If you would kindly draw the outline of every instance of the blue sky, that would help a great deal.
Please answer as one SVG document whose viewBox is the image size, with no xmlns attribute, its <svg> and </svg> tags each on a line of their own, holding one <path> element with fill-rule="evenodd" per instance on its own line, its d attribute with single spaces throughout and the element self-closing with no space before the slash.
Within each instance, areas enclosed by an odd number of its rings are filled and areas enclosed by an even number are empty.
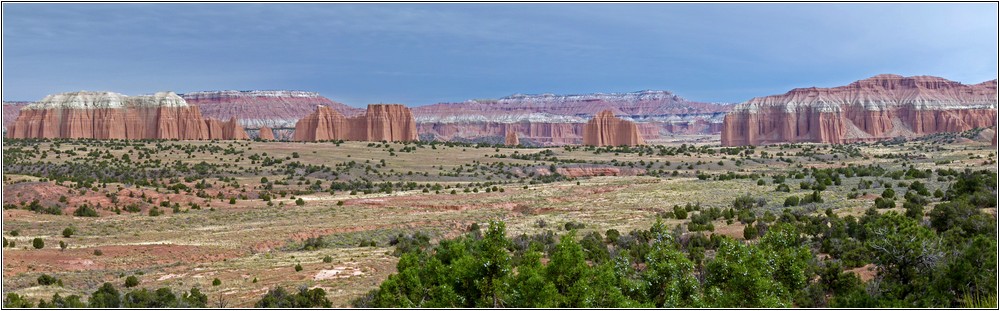
<svg viewBox="0 0 1000 311">
<path fill-rule="evenodd" d="M 922 3 L 890 4 L 677 4 L 259 4 L 3 4 L 3 100 L 37 100 L 52 93 L 82 90 L 107 90 L 133 95 L 169 90 L 180 93 L 204 90 L 288 89 L 314 91 L 354 107 L 374 103 L 402 103 L 412 106 L 479 98 L 495 98 L 517 93 L 576 94 L 598 92 L 624 92 L 648 89 L 667 90 L 694 101 L 739 102 L 758 96 L 779 94 L 796 87 L 842 85 L 881 73 L 939 76 L 969 84 L 998 78 L 998 5 L 994 3 L 937 4 Z"/>
</svg>

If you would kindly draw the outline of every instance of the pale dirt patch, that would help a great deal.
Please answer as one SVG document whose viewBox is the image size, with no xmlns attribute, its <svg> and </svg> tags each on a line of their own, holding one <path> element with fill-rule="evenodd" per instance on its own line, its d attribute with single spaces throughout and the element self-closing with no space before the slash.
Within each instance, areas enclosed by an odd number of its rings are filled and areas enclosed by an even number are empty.
<svg viewBox="0 0 1000 311">
<path fill-rule="evenodd" d="M 344 278 L 349 278 L 353 276 L 359 276 L 364 274 L 362 271 L 354 267 L 344 267 L 343 266 L 332 269 L 321 270 L 314 275 L 313 280 L 322 280 Z"/>
<path fill-rule="evenodd" d="M 868 264 L 861 267 L 845 270 L 855 274 L 860 278 L 862 282 L 866 282 L 872 279 L 876 276 L 877 272 L 875 270 L 875 264 Z"/>
</svg>

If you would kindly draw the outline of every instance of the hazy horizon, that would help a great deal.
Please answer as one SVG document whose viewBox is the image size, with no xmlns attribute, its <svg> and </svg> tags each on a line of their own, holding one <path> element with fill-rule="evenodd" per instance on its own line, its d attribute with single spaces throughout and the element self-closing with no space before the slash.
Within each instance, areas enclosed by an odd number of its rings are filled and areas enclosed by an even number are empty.
<svg viewBox="0 0 1000 311">
<path fill-rule="evenodd" d="M 166 91 L 181 93 L 218 90 L 297 90 L 313 92 L 354 107 L 381 102 L 418 106 L 475 99 L 492 99 L 517 94 L 557 94 L 622 93 L 646 90 L 664 90 L 696 102 L 738 103 L 754 97 L 781 94 L 798 87 L 835 87 L 879 74 L 932 75 L 972 85 L 997 78 L 997 3 L 970 3 L 730 4 L 726 3 L 544 4 L 111 4 L 4 3 L 3 8 L 3 101 L 36 101 L 49 94 L 82 90 L 109 91 L 132 95 Z"/>
</svg>

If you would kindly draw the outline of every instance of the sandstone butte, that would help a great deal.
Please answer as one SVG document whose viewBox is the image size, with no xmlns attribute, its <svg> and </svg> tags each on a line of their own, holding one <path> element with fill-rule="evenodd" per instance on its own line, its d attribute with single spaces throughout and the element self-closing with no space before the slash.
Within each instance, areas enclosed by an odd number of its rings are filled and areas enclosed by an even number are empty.
<svg viewBox="0 0 1000 311">
<path fill-rule="evenodd" d="M 997 79 L 973 85 L 967 85 L 937 77 L 921 76 L 878 75 L 871 78 L 834 88 L 798 88 L 781 95 L 755 98 L 737 105 L 725 118 L 721 138 L 722 146 L 734 146 L 792 142 L 831 143 L 835 144 L 890 139 L 897 137 L 909 138 L 940 132 L 956 132 L 995 126 L 997 122 Z"/>
<path fill-rule="evenodd" d="M 346 117 L 328 106 L 317 106 L 315 111 L 299 120 L 296 124 L 292 140 L 299 141 L 345 140 L 362 141 L 414 141 L 418 139 L 415 121 L 411 112 L 407 107 L 397 104 L 374 104 L 368 106 L 365 114 L 354 117 Z"/>
<path fill-rule="evenodd" d="M 266 127 L 262 127 L 259 129 L 258 138 L 261 140 L 271 141 L 275 140 L 275 137 L 273 132 L 271 128 L 264 126 Z"/>
<path fill-rule="evenodd" d="M 586 124 L 583 134 L 583 142 L 585 145 L 598 146 L 633 146 L 645 144 L 635 123 L 617 118 L 610 110 L 606 110 L 599 113 L 591 120 Z"/>
<path fill-rule="evenodd" d="M 247 135 L 241 126 L 233 120 L 226 122 L 202 118 L 198 108 L 187 104 L 184 99 L 172 92 L 159 92 L 153 95 L 129 96 L 111 92 L 92 92 L 82 91 L 50 95 L 36 103 L 23 107 L 16 120 L 8 127 L 8 138 L 82 138 L 105 139 L 174 139 L 187 140 L 210 139 L 247 139 Z"/>
<path fill-rule="evenodd" d="M 520 144 L 517 132 L 511 131 L 507 133 L 505 137 L 505 145 L 510 146 L 516 146 Z"/>
</svg>

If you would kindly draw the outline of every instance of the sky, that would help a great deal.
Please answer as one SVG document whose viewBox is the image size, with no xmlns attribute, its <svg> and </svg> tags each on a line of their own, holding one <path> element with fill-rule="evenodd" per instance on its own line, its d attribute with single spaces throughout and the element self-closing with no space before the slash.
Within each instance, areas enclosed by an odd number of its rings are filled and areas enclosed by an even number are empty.
<svg viewBox="0 0 1000 311">
<path fill-rule="evenodd" d="M 168 90 L 180 93 L 211 90 L 300 90 L 317 92 L 335 101 L 358 107 L 373 103 L 401 103 L 411 106 L 503 97 L 513 94 L 575 94 L 667 90 L 690 100 L 709 102 L 742 102 L 758 96 L 781 94 L 795 87 L 834 87 L 883 73 L 938 76 L 969 84 L 998 78 L 998 3 L 845 3 L 809 4 L 766 3 L 516 4 L 512 3 L 466 4 L 311 3 L 303 4 L 152 3 L 108 4 L 4 3 L 2 7 L 2 100 L 38 100 L 48 94 L 84 90 L 117 92 L 133 96 Z"/>
</svg>

